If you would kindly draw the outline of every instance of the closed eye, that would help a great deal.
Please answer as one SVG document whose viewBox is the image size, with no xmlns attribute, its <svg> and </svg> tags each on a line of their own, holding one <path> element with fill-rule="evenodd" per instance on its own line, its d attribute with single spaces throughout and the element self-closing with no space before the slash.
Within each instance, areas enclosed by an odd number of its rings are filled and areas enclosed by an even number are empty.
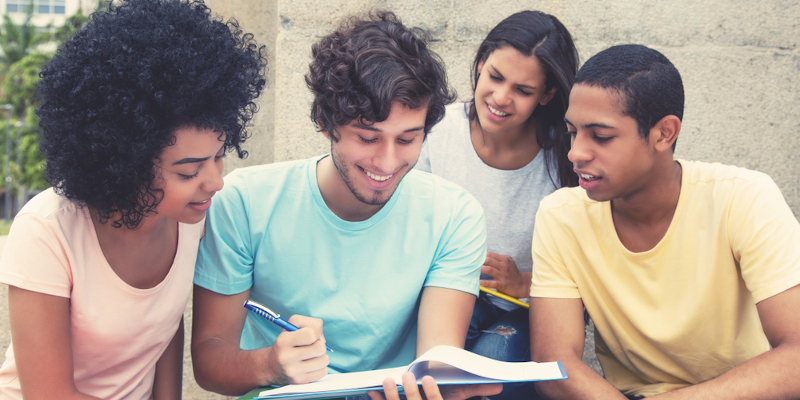
<svg viewBox="0 0 800 400">
<path fill-rule="evenodd" d="M 596 135 L 593 135 L 593 138 L 596 142 L 601 143 L 605 143 L 613 139 L 613 135 L 612 137 L 604 137 Z"/>
<path fill-rule="evenodd" d="M 178 174 L 180 178 L 187 180 L 192 179 L 198 176 L 199 175 L 199 171 L 191 175 L 180 174 L 180 173 Z"/>
</svg>

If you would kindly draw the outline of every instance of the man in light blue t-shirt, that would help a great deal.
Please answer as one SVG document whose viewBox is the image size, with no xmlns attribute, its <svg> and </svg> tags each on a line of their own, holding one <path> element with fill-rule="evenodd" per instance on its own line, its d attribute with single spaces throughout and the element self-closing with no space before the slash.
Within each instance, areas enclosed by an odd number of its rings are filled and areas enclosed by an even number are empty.
<svg viewBox="0 0 800 400">
<path fill-rule="evenodd" d="M 433 175 L 412 170 L 428 130 L 442 118 L 445 105 L 452 101 L 442 66 L 418 32 L 407 29 L 390 12 L 347 22 L 313 47 L 313 61 L 305 80 L 315 96 L 311 117 L 331 144 L 331 154 L 309 159 L 240 169 L 228 175 L 208 212 L 205 236 L 201 244 L 196 267 L 192 351 L 196 379 L 202 387 L 219 393 L 239 395 L 259 386 L 315 381 L 331 371 L 361 371 L 405 365 L 430 348 L 444 343 L 462 348 L 478 288 L 480 269 L 486 253 L 486 230 L 482 207 L 472 196 L 458 186 Z M 241 307 L 248 298 L 264 304 L 302 329 L 289 333 Z M 499 385 L 467 387 L 445 394 L 450 399 L 499 392 Z M 430 396 L 439 389 L 429 384 L 424 391 Z M 385 393 L 389 399 L 397 398 L 396 389 Z M 335 351 L 326 353 L 326 344 Z"/>
</svg>

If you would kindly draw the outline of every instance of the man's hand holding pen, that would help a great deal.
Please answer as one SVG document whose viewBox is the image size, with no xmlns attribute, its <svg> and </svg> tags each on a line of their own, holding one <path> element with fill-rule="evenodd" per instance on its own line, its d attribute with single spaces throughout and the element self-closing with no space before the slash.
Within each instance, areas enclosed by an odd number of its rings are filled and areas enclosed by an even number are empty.
<svg viewBox="0 0 800 400">
<path fill-rule="evenodd" d="M 275 373 L 279 378 L 280 384 L 294 384 L 307 383 L 319 380 L 327 374 L 327 367 L 329 363 L 323 332 L 323 322 L 319 319 L 299 315 L 295 315 L 288 319 L 290 323 L 301 329 L 294 331 L 284 330 L 277 338 L 267 358 L 267 368 Z"/>
</svg>

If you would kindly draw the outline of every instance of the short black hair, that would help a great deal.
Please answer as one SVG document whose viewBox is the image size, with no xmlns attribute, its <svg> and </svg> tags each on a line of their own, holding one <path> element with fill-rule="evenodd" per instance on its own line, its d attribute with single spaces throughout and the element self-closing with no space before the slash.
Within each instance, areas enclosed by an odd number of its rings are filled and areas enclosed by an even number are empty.
<svg viewBox="0 0 800 400">
<path fill-rule="evenodd" d="M 154 211 L 164 193 L 155 187 L 157 161 L 164 148 L 173 144 L 175 130 L 187 126 L 209 128 L 225 135 L 225 151 L 235 150 L 240 158 L 247 154 L 240 146 L 249 135 L 247 125 L 258 108 L 254 101 L 266 84 L 266 50 L 254 42 L 253 35 L 244 33 L 234 19 L 226 23 L 211 17 L 211 11 L 200 1 L 158 0 L 128 0 L 106 12 L 93 14 L 87 24 L 61 46 L 54 57 L 42 70 L 38 87 L 42 105 L 36 110 L 40 118 L 40 146 L 46 158 L 46 177 L 57 192 L 96 211 L 102 222 L 113 219 L 113 226 L 136 228 L 146 214 Z"/>
<path fill-rule="evenodd" d="M 623 114 L 632 117 L 636 122 L 641 138 L 648 139 L 649 130 L 665 116 L 674 115 L 682 120 L 684 108 L 684 90 L 680 74 L 673 64 L 661 53 L 641 45 L 630 44 L 615 46 L 602 51 L 589 59 L 579 70 L 574 84 L 583 84 L 616 91 L 619 95 Z"/>
<path fill-rule="evenodd" d="M 392 12 L 372 12 L 364 17 L 353 16 L 345 20 L 336 31 L 324 37 L 312 47 L 313 60 L 305 80 L 314 97 L 310 117 L 320 130 L 328 132 L 334 141 L 339 140 L 335 130 L 337 126 L 344 126 L 357 119 L 366 124 L 385 121 L 389 116 L 393 102 L 398 102 L 408 108 L 428 107 L 424 130 L 425 134 L 444 117 L 446 105 L 454 101 L 457 96 L 448 86 L 444 65 L 439 56 L 427 47 L 431 38 L 428 32 L 418 28 L 406 28 Z"/>
</svg>

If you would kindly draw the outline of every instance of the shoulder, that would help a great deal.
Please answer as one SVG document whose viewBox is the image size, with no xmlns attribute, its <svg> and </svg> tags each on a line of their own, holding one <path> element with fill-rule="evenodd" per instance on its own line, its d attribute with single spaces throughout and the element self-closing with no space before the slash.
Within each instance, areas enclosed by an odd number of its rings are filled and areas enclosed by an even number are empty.
<svg viewBox="0 0 800 400">
<path fill-rule="evenodd" d="M 570 187 L 568 188 L 562 188 L 544 197 L 539 206 L 539 211 L 543 213 L 557 214 L 565 212 L 568 213 L 573 212 L 570 210 L 587 209 L 598 207 L 601 203 L 587 197 L 585 190 L 579 187 Z"/>
<path fill-rule="evenodd" d="M 257 195 L 265 191 L 271 191 L 277 187 L 296 187 L 307 186 L 307 180 L 308 169 L 314 166 L 319 157 L 296 160 L 238 168 L 226 175 L 224 179 L 225 183 L 222 190 L 216 195 L 225 198 L 232 196 Z"/>
<path fill-rule="evenodd" d="M 238 168 L 229 173 L 225 178 L 226 186 L 229 182 L 233 185 L 268 183 L 272 181 L 280 180 L 284 179 L 288 176 L 293 176 L 306 173 L 309 166 L 319 160 L 320 156 L 314 158 L 295 160 Z"/>
<path fill-rule="evenodd" d="M 439 212 L 445 212 L 454 207 L 467 208 L 473 211 L 478 211 L 482 214 L 483 210 L 479 203 L 474 196 L 460 186 L 441 177 L 427 172 L 416 170 L 411 170 L 403 179 L 403 188 L 401 196 L 408 198 L 418 203 L 428 203 L 432 210 L 436 210 Z"/>
<path fill-rule="evenodd" d="M 773 180 L 765 173 L 744 168 L 716 163 L 709 163 L 694 161 L 677 160 L 681 165 L 685 183 L 700 194 L 707 195 L 714 194 L 718 195 L 727 194 L 726 198 L 731 198 L 749 191 L 776 190 L 780 192 Z"/>
<path fill-rule="evenodd" d="M 454 103 L 447 106 L 446 109 L 445 115 L 441 121 L 432 128 L 429 137 L 438 138 L 446 137 L 455 134 L 462 134 L 469 129 L 468 109 L 468 103 Z"/>
<path fill-rule="evenodd" d="M 20 210 L 15 219 L 22 217 L 27 218 L 34 218 L 43 220 L 60 221 L 69 223 L 73 219 L 78 218 L 78 212 L 81 206 L 78 202 L 72 201 L 63 196 L 56 193 L 52 187 L 38 194 L 26 203 L 24 207 Z"/>
<path fill-rule="evenodd" d="M 737 181 L 742 182 L 755 182 L 763 180 L 771 180 L 768 175 L 761 172 L 751 170 L 740 167 L 715 163 L 709 163 L 696 161 L 676 160 L 680 163 L 683 172 L 687 177 L 687 182 L 696 183 Z"/>
</svg>

